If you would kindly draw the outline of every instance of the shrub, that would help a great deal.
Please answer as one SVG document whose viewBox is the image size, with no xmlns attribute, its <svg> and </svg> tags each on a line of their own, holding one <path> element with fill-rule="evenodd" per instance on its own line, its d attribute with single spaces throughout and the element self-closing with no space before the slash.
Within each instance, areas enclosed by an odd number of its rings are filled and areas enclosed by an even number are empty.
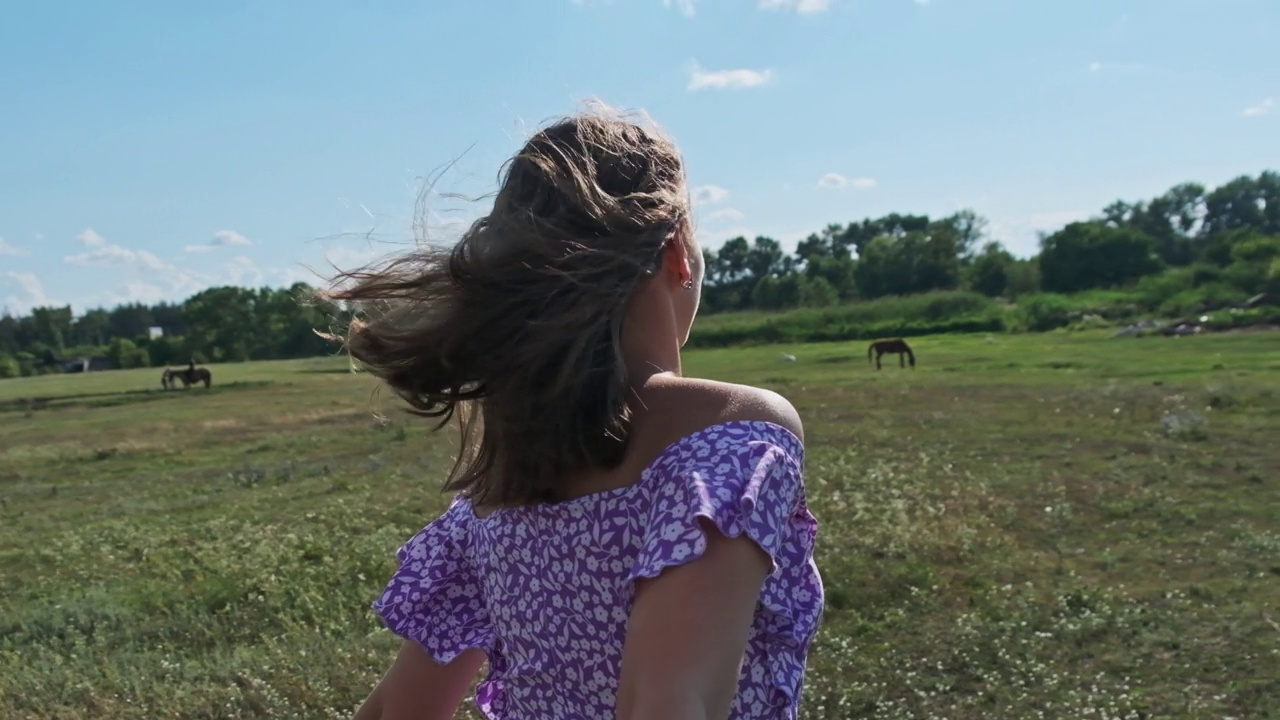
<svg viewBox="0 0 1280 720">
<path fill-rule="evenodd" d="M 833 341 L 959 332 L 997 332 L 1005 330 L 1004 313 L 994 301 L 976 293 L 945 291 L 906 297 L 886 297 L 866 302 L 772 313 L 749 312 L 717 314 L 700 319 L 695 326 L 689 342 L 689 347 L 722 347 L 744 344 Z"/>
<path fill-rule="evenodd" d="M 1160 307 L 1161 313 L 1167 315 L 1182 315 L 1200 312 L 1237 303 L 1247 298 L 1247 293 L 1237 288 L 1222 282 L 1217 282 L 1187 290 L 1181 292 L 1164 302 Z"/>
<path fill-rule="evenodd" d="M 1049 293 L 1042 293 L 1026 298 L 1018 304 L 1021 323 L 1024 329 L 1036 332 L 1046 331 L 1067 326 L 1071 322 L 1072 306 L 1068 299 L 1060 295 Z"/>
<path fill-rule="evenodd" d="M 9 355 L 0 353 L 0 379 L 5 379 L 19 377 L 21 374 L 21 368 L 16 358 Z"/>
</svg>

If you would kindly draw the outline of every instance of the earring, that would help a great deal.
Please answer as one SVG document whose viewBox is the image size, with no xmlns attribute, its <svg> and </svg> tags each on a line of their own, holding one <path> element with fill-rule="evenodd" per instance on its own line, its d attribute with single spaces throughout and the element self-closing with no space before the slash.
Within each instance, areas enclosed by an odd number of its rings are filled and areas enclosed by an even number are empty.
<svg viewBox="0 0 1280 720">
<path fill-rule="evenodd" d="M 687 290 L 692 290 L 694 286 L 691 278 L 684 281 L 681 285 Z"/>
</svg>

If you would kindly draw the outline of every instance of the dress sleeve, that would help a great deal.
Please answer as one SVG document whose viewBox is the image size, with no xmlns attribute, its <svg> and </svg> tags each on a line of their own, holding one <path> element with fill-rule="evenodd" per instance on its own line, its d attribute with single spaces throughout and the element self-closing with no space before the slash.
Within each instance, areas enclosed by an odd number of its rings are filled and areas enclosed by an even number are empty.
<svg viewBox="0 0 1280 720">
<path fill-rule="evenodd" d="M 784 428 L 767 423 L 735 423 L 709 428 L 682 441 L 674 450 L 663 455 L 652 469 L 655 490 L 641 551 L 629 579 L 654 578 L 666 568 L 694 561 L 706 551 L 707 537 L 700 520 L 710 521 L 726 537 L 747 536 L 769 555 L 772 565 L 771 576 L 777 574 L 784 546 L 796 539 L 807 540 L 811 549 L 812 538 L 796 538 L 796 534 L 808 534 L 810 517 L 805 503 L 802 476 L 802 448 L 799 440 Z"/>
<path fill-rule="evenodd" d="M 445 665 L 467 649 L 478 648 L 490 653 L 494 642 L 493 626 L 485 605 L 480 581 L 464 554 L 469 505 L 456 499 L 449 510 L 415 535 L 399 549 L 397 555 L 399 566 L 373 608 L 394 634 L 419 643 L 434 660 Z"/>
</svg>

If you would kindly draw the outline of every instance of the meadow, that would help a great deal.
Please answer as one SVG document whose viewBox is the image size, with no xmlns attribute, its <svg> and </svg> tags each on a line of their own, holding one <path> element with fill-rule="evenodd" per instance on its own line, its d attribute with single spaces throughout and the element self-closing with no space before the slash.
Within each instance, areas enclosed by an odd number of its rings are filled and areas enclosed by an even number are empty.
<svg viewBox="0 0 1280 720">
<path fill-rule="evenodd" d="M 890 355 L 882 372 L 868 365 L 863 342 L 695 350 L 687 356 L 687 373 L 767 386 L 792 399 L 807 425 L 807 493 L 821 524 L 818 558 L 828 592 L 823 627 L 812 651 L 802 709 L 803 718 L 1280 718 L 1280 334 L 1268 332 L 1121 339 L 1090 331 L 1036 335 L 938 335 L 913 338 L 920 366 L 902 371 Z M 163 393 L 157 369 L 0 380 L 0 717 L 30 720 L 128 718 L 347 718 L 388 664 L 397 645 L 368 608 L 394 567 L 394 549 L 447 504 L 438 487 L 450 459 L 450 436 L 432 435 L 340 358 L 214 365 L 214 388 Z M 467 705 L 458 717 L 480 717 Z"/>
</svg>

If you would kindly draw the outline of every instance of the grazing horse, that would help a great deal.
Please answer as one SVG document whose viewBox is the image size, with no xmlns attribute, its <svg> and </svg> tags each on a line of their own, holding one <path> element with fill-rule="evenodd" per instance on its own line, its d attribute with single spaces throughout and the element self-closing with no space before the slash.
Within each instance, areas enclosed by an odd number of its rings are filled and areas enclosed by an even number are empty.
<svg viewBox="0 0 1280 720">
<path fill-rule="evenodd" d="M 211 385 L 211 373 L 207 368 L 199 367 L 193 370 L 187 369 L 177 370 L 167 369 L 162 377 L 162 383 L 167 389 L 175 386 L 175 380 L 179 380 L 183 383 L 184 389 L 189 389 L 192 384 L 201 383 L 208 389 Z"/>
<path fill-rule="evenodd" d="M 877 340 L 868 347 L 868 360 L 871 361 L 873 352 L 877 370 L 881 369 L 881 357 L 885 354 L 899 354 L 900 367 L 905 367 L 908 359 L 913 370 L 916 364 L 915 354 L 905 340 L 898 338 L 896 339 Z"/>
</svg>

